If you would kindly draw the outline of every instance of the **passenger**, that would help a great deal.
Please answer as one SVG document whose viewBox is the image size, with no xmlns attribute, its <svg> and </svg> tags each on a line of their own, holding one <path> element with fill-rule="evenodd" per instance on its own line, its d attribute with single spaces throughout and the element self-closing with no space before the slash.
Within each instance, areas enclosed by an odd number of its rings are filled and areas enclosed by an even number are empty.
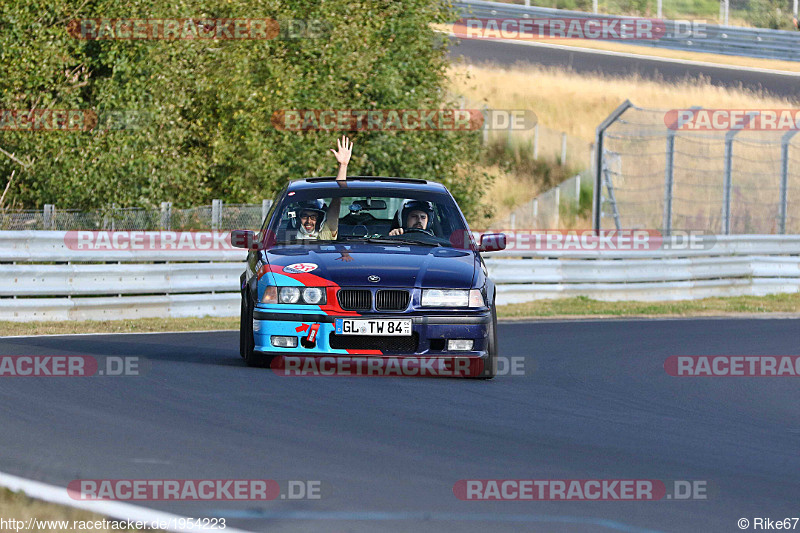
<svg viewBox="0 0 800 533">
<path fill-rule="evenodd" d="M 332 199 L 330 206 L 326 206 L 322 200 L 316 200 L 301 202 L 298 215 L 299 219 L 297 239 L 335 240 L 338 235 L 339 213 L 341 200 L 337 197 Z M 336 141 L 338 150 L 331 149 L 339 164 L 339 170 L 336 178 L 337 182 L 346 182 L 348 165 L 351 158 L 353 143 L 348 137 L 344 136 Z"/>
</svg>

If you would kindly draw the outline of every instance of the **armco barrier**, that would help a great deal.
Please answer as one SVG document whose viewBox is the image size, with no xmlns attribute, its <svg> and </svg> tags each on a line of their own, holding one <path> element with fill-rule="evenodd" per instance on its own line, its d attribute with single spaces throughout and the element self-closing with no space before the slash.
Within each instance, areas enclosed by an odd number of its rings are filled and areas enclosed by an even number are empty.
<svg viewBox="0 0 800 533">
<path fill-rule="evenodd" d="M 684 24 L 676 24 L 676 21 L 664 20 L 666 34 L 656 40 L 628 40 L 624 41 L 641 46 L 749 57 L 800 61 L 800 32 L 727 26 L 707 25 L 698 31 L 697 35 Z M 518 5 L 477 0 L 469 0 L 453 3 L 459 16 L 478 18 L 527 18 L 614 19 L 624 20 L 629 17 L 615 16 L 537 7 L 529 7 Z M 556 44 L 557 40 L 544 40 Z"/>
<path fill-rule="evenodd" d="M 154 251 L 93 251 L 71 250 L 64 244 L 67 232 L 39 231 L 32 232 L 0 231 L 0 320 L 26 321 L 41 320 L 70 320 L 205 316 L 237 316 L 240 308 L 239 277 L 244 269 L 244 250 Z M 497 304 L 519 303 L 539 299 L 584 296 L 600 300 L 630 300 L 657 301 L 726 296 L 798 292 L 800 283 L 800 236 L 734 235 L 697 240 L 695 249 L 674 249 L 676 237 L 669 240 L 673 249 L 637 252 L 608 250 L 509 250 L 486 254 L 487 270 L 498 286 Z"/>
</svg>

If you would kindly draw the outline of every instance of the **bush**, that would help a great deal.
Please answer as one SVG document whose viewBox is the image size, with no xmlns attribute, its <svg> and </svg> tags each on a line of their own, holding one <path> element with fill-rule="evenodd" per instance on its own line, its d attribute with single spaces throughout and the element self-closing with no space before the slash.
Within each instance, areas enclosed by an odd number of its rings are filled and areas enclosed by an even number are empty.
<svg viewBox="0 0 800 533">
<path fill-rule="evenodd" d="M 179 207 L 209 203 L 215 197 L 231 203 L 257 202 L 276 193 L 288 179 L 336 173 L 336 164 L 328 149 L 334 146 L 337 132 L 298 133 L 278 131 L 269 123 L 272 112 L 282 109 L 401 109 L 453 107 L 445 98 L 446 38 L 431 31 L 429 23 L 446 21 L 448 7 L 437 0 L 407 0 L 401 3 L 382 0 L 299 0 L 289 3 L 272 0 L 183 0 L 168 3 L 146 0 L 119 3 L 113 0 L 23 0 L 0 3 L 0 109 L 58 108 L 124 112 L 139 120 L 139 130 L 74 132 L 0 132 L 0 147 L 15 155 L 25 167 L 0 154 L 0 178 L 18 170 L 9 195 L 22 207 L 37 208 L 52 202 L 63 208 L 93 209 L 111 205 L 153 207 L 166 200 Z M 469 216 L 481 194 L 480 180 L 471 182 L 457 167 L 474 165 L 480 151 L 479 133 L 425 132 L 363 132 L 354 134 L 355 149 L 350 174 L 420 177 L 447 182 Z M 257 41 L 189 41 L 77 40 L 66 33 L 67 20 L 95 18 L 229 18 L 322 19 L 332 27 L 330 38 Z"/>
</svg>

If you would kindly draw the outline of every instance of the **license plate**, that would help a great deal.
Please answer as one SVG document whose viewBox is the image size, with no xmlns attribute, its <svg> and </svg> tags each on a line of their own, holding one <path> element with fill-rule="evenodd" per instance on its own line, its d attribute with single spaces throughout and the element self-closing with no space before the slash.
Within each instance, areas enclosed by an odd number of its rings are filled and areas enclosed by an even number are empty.
<svg viewBox="0 0 800 533">
<path fill-rule="evenodd" d="M 412 321 L 408 319 L 399 320 L 385 319 L 335 319 L 335 333 L 339 335 L 357 335 L 380 336 L 410 336 L 412 333 Z"/>
</svg>

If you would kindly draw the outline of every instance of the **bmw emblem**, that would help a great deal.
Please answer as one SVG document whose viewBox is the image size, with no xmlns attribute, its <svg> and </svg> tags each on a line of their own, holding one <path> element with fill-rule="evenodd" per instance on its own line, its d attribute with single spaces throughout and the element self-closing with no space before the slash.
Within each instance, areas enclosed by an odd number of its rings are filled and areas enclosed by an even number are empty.
<svg viewBox="0 0 800 533">
<path fill-rule="evenodd" d="M 371 275 L 368 277 L 368 281 L 376 283 L 380 281 L 380 277 L 379 277 L 375 275 Z"/>
</svg>

